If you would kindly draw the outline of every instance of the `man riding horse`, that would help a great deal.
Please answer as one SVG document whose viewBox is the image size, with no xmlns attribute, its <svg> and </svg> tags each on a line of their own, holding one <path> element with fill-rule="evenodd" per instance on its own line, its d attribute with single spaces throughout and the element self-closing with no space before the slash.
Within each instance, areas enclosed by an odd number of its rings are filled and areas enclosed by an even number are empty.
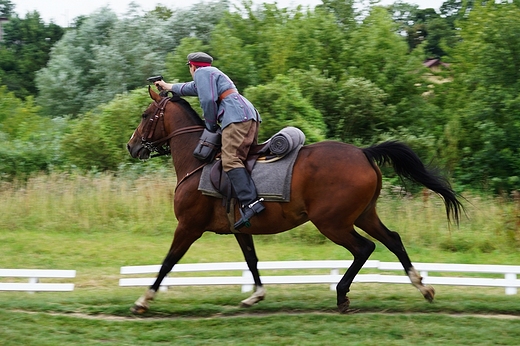
<svg viewBox="0 0 520 346">
<path fill-rule="evenodd" d="M 191 82 L 170 84 L 161 80 L 154 83 L 160 89 L 170 90 L 181 96 L 198 96 L 206 125 L 204 133 L 201 139 L 221 131 L 222 137 L 221 159 L 223 169 L 226 173 L 236 194 L 240 204 L 241 219 L 234 224 L 234 228 L 238 230 L 244 226 L 250 226 L 249 219 L 264 210 L 263 199 L 259 198 L 254 183 L 244 165 L 245 160 L 251 147 L 257 144 L 259 124 L 261 120 L 260 115 L 250 101 L 240 94 L 232 80 L 225 74 L 217 68 L 212 66 L 213 58 L 204 52 L 194 52 L 187 56 L 189 69 L 193 79 Z"/>
</svg>

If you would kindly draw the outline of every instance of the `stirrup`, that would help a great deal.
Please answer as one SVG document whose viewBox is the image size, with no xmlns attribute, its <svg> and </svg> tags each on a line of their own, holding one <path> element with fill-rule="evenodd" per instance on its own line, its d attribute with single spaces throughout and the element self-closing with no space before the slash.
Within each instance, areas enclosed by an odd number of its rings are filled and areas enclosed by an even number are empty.
<svg viewBox="0 0 520 346">
<path fill-rule="evenodd" d="M 258 199 L 244 208 L 240 208 L 239 210 L 241 215 L 241 219 L 237 221 L 234 225 L 234 229 L 238 230 L 239 229 L 245 226 L 247 228 L 251 227 L 250 218 L 259 213 L 263 211 L 265 208 L 261 202 L 265 201 L 262 197 Z"/>
</svg>

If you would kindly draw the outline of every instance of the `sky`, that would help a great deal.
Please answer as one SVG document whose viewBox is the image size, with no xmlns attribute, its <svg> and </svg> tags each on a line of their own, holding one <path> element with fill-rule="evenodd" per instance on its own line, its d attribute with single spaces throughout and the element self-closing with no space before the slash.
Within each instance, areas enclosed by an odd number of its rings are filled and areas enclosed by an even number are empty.
<svg viewBox="0 0 520 346">
<path fill-rule="evenodd" d="M 68 26 L 77 17 L 81 15 L 88 16 L 100 8 L 107 6 L 119 15 L 126 13 L 131 2 L 138 4 L 144 11 L 149 11 L 154 9 L 159 4 L 171 9 L 180 8 L 186 8 L 202 1 L 199 0 L 112 0 L 10 0 L 15 6 L 15 11 L 22 19 L 29 11 L 38 11 L 45 23 L 53 22 L 63 27 Z M 313 7 L 321 3 L 321 0 L 254 0 L 254 3 L 272 3 L 276 2 L 280 8 L 289 7 L 294 7 L 300 5 Z M 431 7 L 438 10 L 445 0 L 403 0 L 403 2 L 419 5 L 419 8 L 427 8 Z M 395 0 L 382 0 L 381 4 L 385 5 L 393 3 Z"/>
</svg>

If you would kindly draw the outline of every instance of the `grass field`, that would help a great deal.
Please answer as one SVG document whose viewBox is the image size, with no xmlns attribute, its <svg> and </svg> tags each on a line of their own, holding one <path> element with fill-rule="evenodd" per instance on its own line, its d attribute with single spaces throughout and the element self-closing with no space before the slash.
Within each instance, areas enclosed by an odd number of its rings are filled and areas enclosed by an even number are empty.
<svg viewBox="0 0 520 346">
<path fill-rule="evenodd" d="M 266 300 L 247 310 L 238 308 L 239 301 L 248 296 L 237 287 L 178 287 L 159 294 L 144 317 L 131 316 L 128 308 L 144 292 L 143 288 L 118 288 L 119 268 L 125 265 L 159 264 L 169 247 L 176 222 L 171 209 L 174 177 L 162 174 L 133 180 L 102 175 L 89 177 L 56 175 L 35 177 L 26 184 L 4 184 L 0 186 L 0 268 L 77 269 L 74 292 L 50 293 L 0 292 L 0 345 L 261 345 L 517 345 L 520 337 L 520 295 L 506 296 L 503 289 L 437 286 L 436 302 L 430 304 L 410 285 L 354 284 L 350 294 L 352 314 L 340 315 L 335 310 L 335 293 L 325 285 L 268 286 Z M 434 196 L 411 198 L 397 197 L 386 191 L 378 208 L 382 219 L 392 229 L 400 232 L 413 262 L 429 262 L 519 264 L 518 205 L 509 200 L 466 195 L 468 218 L 462 220 L 460 228 L 448 227 L 440 200 Z M 347 251 L 323 239 L 309 223 L 295 230 L 275 236 L 255 237 L 258 257 L 264 260 L 352 259 Z M 242 261 L 242 255 L 233 237 L 207 234 L 192 246 L 182 262 Z M 371 259 L 397 261 L 388 250 L 378 244 Z"/>
<path fill-rule="evenodd" d="M 355 286 L 350 296 L 355 313 L 343 315 L 336 313 L 334 293 L 322 286 L 268 287 L 267 299 L 251 309 L 244 310 L 237 307 L 238 301 L 244 297 L 237 287 L 195 288 L 180 288 L 160 294 L 151 311 L 143 317 L 132 317 L 128 311 L 129 304 L 141 293 L 141 289 L 79 289 L 74 292 L 57 294 L 45 293 L 30 295 L 26 293 L 3 293 L 0 311 L 0 337 L 3 345 L 205 345 L 338 345 L 517 345 L 520 334 L 520 299 L 516 296 L 505 296 L 502 290 L 488 289 L 463 289 L 438 287 L 437 301 L 432 304 L 425 302 L 411 286 L 397 285 L 359 285 Z"/>
</svg>

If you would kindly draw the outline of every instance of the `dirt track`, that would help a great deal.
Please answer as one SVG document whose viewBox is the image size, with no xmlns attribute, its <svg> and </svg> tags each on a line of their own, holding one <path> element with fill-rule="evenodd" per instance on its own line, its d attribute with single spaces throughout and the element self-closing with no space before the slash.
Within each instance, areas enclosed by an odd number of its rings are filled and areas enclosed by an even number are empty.
<svg viewBox="0 0 520 346">
<path fill-rule="evenodd" d="M 214 315 L 199 317 L 189 317 L 176 315 L 166 316 L 121 316 L 101 314 L 92 315 L 81 313 L 49 313 L 20 310 L 13 310 L 13 312 L 32 314 L 45 314 L 51 316 L 71 317 L 76 318 L 94 320 L 119 321 L 148 321 L 153 320 L 164 321 L 178 319 L 194 320 L 198 319 L 221 318 L 260 317 L 278 315 L 306 315 L 310 314 L 321 315 L 328 315 L 335 314 L 340 315 L 339 313 L 325 312 L 321 311 L 311 312 L 290 312 L 268 313 L 244 313 L 229 315 L 214 314 Z M 443 313 L 431 313 L 437 315 L 449 316 L 455 318 L 466 318 L 470 317 L 475 318 L 502 319 L 507 320 L 520 320 L 520 315 L 498 314 L 465 314 Z M 425 313 L 400 313 L 378 312 L 365 312 L 354 311 L 346 315 L 362 314 L 371 315 L 390 315 L 402 316 L 425 315 Z"/>
</svg>

